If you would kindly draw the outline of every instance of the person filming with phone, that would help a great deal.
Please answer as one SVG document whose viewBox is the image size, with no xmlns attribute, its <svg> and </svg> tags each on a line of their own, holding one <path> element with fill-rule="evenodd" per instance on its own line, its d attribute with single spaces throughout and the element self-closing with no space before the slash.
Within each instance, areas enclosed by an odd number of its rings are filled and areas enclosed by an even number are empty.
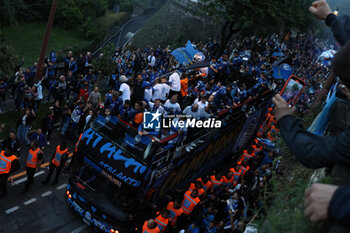
<svg viewBox="0 0 350 233">
<path fill-rule="evenodd" d="M 350 127 L 337 136 L 318 136 L 304 129 L 301 121 L 294 116 L 295 110 L 281 95 L 276 95 L 272 100 L 275 106 L 275 115 L 282 139 L 283 139 L 288 147 L 298 160 L 305 166 L 313 169 L 333 166 L 337 164 L 341 164 L 350 167 Z M 314 184 L 305 191 L 304 203 L 305 207 L 304 214 L 313 222 L 328 220 L 328 224 L 322 232 L 349 232 L 350 226 L 350 186 L 340 186 L 324 184 Z M 320 19 L 325 20 L 326 24 L 331 27 L 334 36 L 339 43 L 343 46 L 335 55 L 332 61 L 332 71 L 340 79 L 339 90 L 341 90 L 343 96 L 350 99 L 350 41 L 350 20 L 349 16 L 338 16 L 332 12 L 326 0 L 314 1 L 310 8 L 310 12 Z"/>
</svg>

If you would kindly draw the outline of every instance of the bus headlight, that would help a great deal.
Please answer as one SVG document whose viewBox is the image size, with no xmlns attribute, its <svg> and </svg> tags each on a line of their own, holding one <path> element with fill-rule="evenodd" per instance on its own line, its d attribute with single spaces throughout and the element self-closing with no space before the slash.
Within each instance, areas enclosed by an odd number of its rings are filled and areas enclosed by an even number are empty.
<svg viewBox="0 0 350 233">
<path fill-rule="evenodd" d="M 66 195 L 67 195 L 70 200 L 72 196 L 71 195 L 69 191 L 70 190 L 67 190 Z"/>
<path fill-rule="evenodd" d="M 110 233 L 119 233 L 119 231 L 118 230 L 110 229 Z"/>
</svg>

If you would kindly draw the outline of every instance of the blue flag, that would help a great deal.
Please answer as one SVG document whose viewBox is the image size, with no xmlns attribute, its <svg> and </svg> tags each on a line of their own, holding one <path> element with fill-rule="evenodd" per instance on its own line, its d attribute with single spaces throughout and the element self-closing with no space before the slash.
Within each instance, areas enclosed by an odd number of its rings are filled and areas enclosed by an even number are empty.
<svg viewBox="0 0 350 233">
<path fill-rule="evenodd" d="M 175 57 L 178 62 L 184 66 L 188 66 L 192 61 L 192 57 L 188 54 L 186 53 L 186 49 L 182 47 L 180 48 L 178 48 L 172 51 L 171 54 L 172 55 Z"/>
<path fill-rule="evenodd" d="M 51 62 L 55 63 L 57 60 L 57 53 L 56 55 L 55 50 L 52 50 L 50 53 L 49 58 Z"/>
<path fill-rule="evenodd" d="M 287 79 L 292 75 L 293 71 L 291 66 L 285 63 L 282 63 L 282 64 L 274 66 L 273 67 L 273 77 L 277 79 Z"/>
<path fill-rule="evenodd" d="M 190 41 L 188 40 L 186 47 L 181 47 L 174 50 L 171 53 L 176 59 L 178 61 L 184 66 L 188 66 L 193 60 L 194 56 L 200 51 L 195 50 L 192 45 Z"/>
<path fill-rule="evenodd" d="M 186 45 L 186 48 L 185 49 L 187 54 L 189 54 L 189 55 L 193 60 L 193 57 L 196 56 L 194 55 L 200 51 L 195 50 L 193 47 L 191 42 L 190 41 L 189 39 Z"/>
<path fill-rule="evenodd" d="M 279 52 L 274 52 L 273 51 L 272 56 L 279 57 L 283 57 L 286 55 L 282 52 L 278 51 Z"/>
</svg>

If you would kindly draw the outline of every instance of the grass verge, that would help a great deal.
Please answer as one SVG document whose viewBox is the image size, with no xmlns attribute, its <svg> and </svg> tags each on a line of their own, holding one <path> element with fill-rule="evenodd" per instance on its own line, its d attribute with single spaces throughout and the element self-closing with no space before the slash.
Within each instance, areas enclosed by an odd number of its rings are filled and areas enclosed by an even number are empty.
<svg viewBox="0 0 350 233">
<path fill-rule="evenodd" d="M 5 128 L 0 132 L 0 139 L 2 139 L 6 138 L 9 131 L 9 130 L 14 129 L 17 131 L 16 123 L 21 113 L 18 109 L 18 111 L 13 110 L 13 111 L 4 112 L 4 113 L 0 115 L 0 124 L 4 123 L 5 124 Z M 43 118 L 47 115 L 49 106 L 53 105 L 52 104 L 46 103 L 41 103 L 36 113 L 36 118 L 33 122 L 32 127 L 32 129 L 36 129 L 40 127 L 41 127 L 41 123 Z"/>
<path fill-rule="evenodd" d="M 17 25 L 9 27 L 3 29 L 4 36 L 9 42 L 11 46 L 15 49 L 19 56 L 24 58 L 24 66 L 26 67 L 31 66 L 33 62 L 37 60 L 40 54 L 42 44 L 45 31 L 46 31 L 46 23 L 40 22 L 30 22 L 26 23 L 21 23 Z M 76 47 L 86 46 L 89 42 L 80 38 L 78 31 L 73 31 L 61 29 L 54 25 L 51 34 L 47 51 L 47 55 L 54 48 L 57 54 L 61 51 L 68 49 L 72 49 Z"/>
<path fill-rule="evenodd" d="M 308 219 L 304 215 L 304 194 L 305 190 L 310 184 L 310 178 L 314 172 L 314 169 L 309 169 L 300 164 L 292 154 L 284 143 L 282 139 L 277 142 L 277 147 L 280 148 L 280 155 L 282 158 L 281 168 L 283 172 L 283 175 L 279 175 L 273 174 L 272 182 L 272 192 L 266 194 L 267 196 L 264 207 L 266 211 L 266 215 L 261 215 L 257 221 L 256 221 L 260 227 L 259 233 L 308 233 L 317 232 L 321 229 L 321 224 L 312 225 Z M 322 106 L 318 105 L 312 109 L 304 120 L 304 126 L 309 126 L 313 121 L 322 108 Z M 321 181 L 328 183 L 325 178 Z"/>
</svg>

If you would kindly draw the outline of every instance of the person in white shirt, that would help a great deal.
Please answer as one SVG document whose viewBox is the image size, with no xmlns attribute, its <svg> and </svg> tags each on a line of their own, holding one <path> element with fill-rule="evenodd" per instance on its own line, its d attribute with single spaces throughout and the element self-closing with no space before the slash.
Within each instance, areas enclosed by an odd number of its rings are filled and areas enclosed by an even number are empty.
<svg viewBox="0 0 350 233">
<path fill-rule="evenodd" d="M 126 83 L 128 80 L 126 76 L 122 75 L 121 77 L 120 75 L 120 82 L 122 83 L 119 89 L 119 92 L 122 92 L 121 98 L 122 98 L 124 104 L 125 100 L 130 100 L 131 91 L 130 90 L 130 86 Z"/>
<path fill-rule="evenodd" d="M 163 104 L 167 98 L 168 98 L 170 90 L 170 86 L 166 83 L 167 80 L 164 76 L 161 80 L 162 87 L 163 87 L 161 96 L 160 98 L 162 102 L 163 100 Z"/>
<path fill-rule="evenodd" d="M 168 99 L 165 103 L 164 105 L 165 113 L 168 114 L 173 114 L 181 112 L 181 108 L 179 104 L 177 102 L 178 96 L 179 95 L 175 94 L 170 98 L 172 99 Z"/>
<path fill-rule="evenodd" d="M 152 54 L 147 57 L 148 62 L 148 66 L 153 67 L 155 66 L 156 59 L 153 52 L 152 53 Z"/>
<path fill-rule="evenodd" d="M 151 101 L 152 97 L 153 88 L 151 87 L 146 87 L 145 89 L 144 96 L 144 100 L 147 102 Z"/>
<path fill-rule="evenodd" d="M 201 97 L 195 99 L 194 104 L 198 104 L 198 108 L 200 109 L 204 109 L 207 105 L 208 107 L 208 103 L 206 95 L 202 95 Z"/>
<path fill-rule="evenodd" d="M 193 104 L 192 106 L 188 106 L 184 109 L 183 114 L 187 115 L 190 118 L 194 118 L 198 120 L 202 117 L 201 112 L 200 110 L 199 112 L 198 104 Z"/>
<path fill-rule="evenodd" d="M 152 98 L 151 98 L 153 102 L 157 99 L 161 99 L 165 101 L 166 99 L 166 97 L 162 99 L 163 93 L 163 85 L 164 84 L 160 83 L 159 79 L 156 79 L 155 82 L 155 84 L 152 89 L 153 89 L 153 91 Z"/>
<path fill-rule="evenodd" d="M 157 112 L 157 111 L 162 114 L 164 114 L 165 111 L 163 106 L 161 106 L 161 104 L 160 99 L 157 99 L 153 102 L 149 102 L 149 111 L 152 112 Z"/>
<path fill-rule="evenodd" d="M 176 71 L 171 75 L 170 75 L 169 79 L 170 87 L 170 91 L 169 95 L 170 97 L 174 94 L 180 94 L 181 86 L 180 75 L 182 74 L 178 71 Z"/>
</svg>

